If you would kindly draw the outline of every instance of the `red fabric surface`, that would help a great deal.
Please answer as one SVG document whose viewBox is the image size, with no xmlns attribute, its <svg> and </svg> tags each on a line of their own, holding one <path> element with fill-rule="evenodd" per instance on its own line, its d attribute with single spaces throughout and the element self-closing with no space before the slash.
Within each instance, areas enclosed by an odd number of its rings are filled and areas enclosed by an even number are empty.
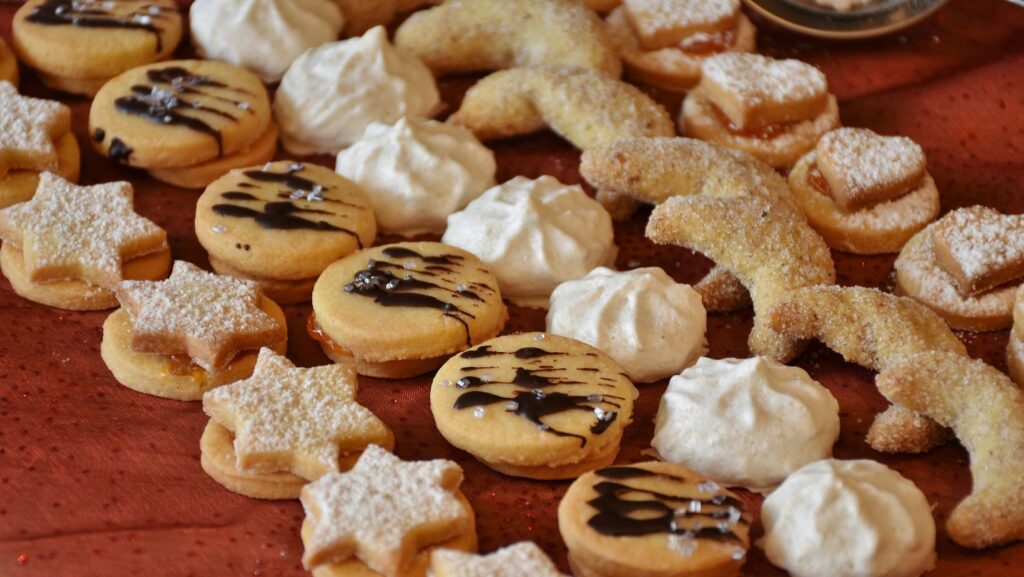
<svg viewBox="0 0 1024 577">
<path fill-rule="evenodd" d="M 198 440 L 206 419 L 198 404 L 164 400 L 132 392 L 116 383 L 99 357 L 100 327 L 108 312 L 76 313 L 46 308 L 15 296 L 6 280 L 0 280 L 0 551 L 0 577 L 301 575 L 299 525 L 303 516 L 298 502 L 259 502 L 227 492 L 200 470 Z M 908 135 L 922 144 L 943 197 L 943 210 L 978 202 L 1019 214 L 1024 206 L 1024 11 L 997 0 L 954 0 L 935 17 L 909 31 L 886 39 L 841 44 L 802 39 L 762 27 L 758 42 L 769 55 L 800 57 L 822 68 L 840 100 L 843 124 Z M 519 540 L 534 539 L 565 568 L 565 550 L 558 533 L 555 509 L 568 483 L 532 482 L 502 477 L 443 442 L 428 411 L 427 377 L 406 381 L 361 380 L 360 400 L 395 429 L 398 454 L 407 459 L 450 458 L 466 468 L 465 492 L 477 512 L 481 550 L 486 551 Z M 939 525 L 971 486 L 966 454 L 956 442 L 922 456 L 883 456 L 870 451 L 862 440 L 869 423 L 886 404 L 873 387 L 873 374 L 816 345 L 797 361 L 838 396 L 842 412 L 842 436 L 834 451 L 839 458 L 865 457 L 881 460 L 915 481 L 935 506 Z M 137 210 L 167 228 L 174 257 L 208 265 L 192 230 L 197 194 L 153 182 L 140 172 L 119 168 L 87 149 L 85 132 L 89 103 L 81 99 L 64 99 L 73 107 L 75 130 L 83 146 L 83 183 L 128 179 L 135 184 Z M 578 153 L 551 134 L 496 143 L 500 179 L 551 174 L 566 182 L 578 182 Z M 660 265 L 680 281 L 694 282 L 709 268 L 708 260 L 680 249 L 654 247 L 642 237 L 646 212 L 616 227 L 620 268 Z M 1024 561 L 1024 544 L 972 553 L 956 546 L 940 530 L 936 576 L 1013 575 Z M 652 422 L 664 383 L 642 386 L 634 423 L 627 430 L 620 461 L 637 461 L 652 437 Z M 745 356 L 751 313 L 712 316 L 708 334 L 713 357 Z M 864 258 L 835 254 L 841 283 L 891 287 L 891 257 Z M 327 362 L 303 329 L 309 306 L 287 307 L 290 335 L 289 356 L 303 367 Z M 972 354 L 1002 368 L 1007 331 L 981 335 L 961 334 Z M 543 312 L 514 308 L 507 331 L 543 329 Z M 780 575 L 755 548 L 745 568 L 746 575 Z M 441 83 L 452 110 L 470 80 L 456 79 Z M 0 30 L 7 39 L 14 5 L 0 5 Z M 23 76 L 24 93 L 48 95 L 29 74 Z M 676 114 L 679 96 L 657 95 Z"/>
</svg>

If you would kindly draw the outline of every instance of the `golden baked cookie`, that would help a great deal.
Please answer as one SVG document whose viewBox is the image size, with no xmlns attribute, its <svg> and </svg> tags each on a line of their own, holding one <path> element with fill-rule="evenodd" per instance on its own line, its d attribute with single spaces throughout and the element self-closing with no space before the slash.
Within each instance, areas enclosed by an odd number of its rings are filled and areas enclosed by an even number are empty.
<svg viewBox="0 0 1024 577">
<path fill-rule="evenodd" d="M 608 467 L 584 474 L 569 487 L 558 508 L 559 530 L 569 550 L 569 561 L 575 577 L 623 577 L 736 576 L 745 560 L 750 541 L 751 516 L 743 502 L 734 494 L 679 465 L 652 461 L 629 465 Z"/>
<path fill-rule="evenodd" d="M 466 127 L 479 139 L 486 140 L 523 135 L 549 128 L 579 148 L 585 150 L 623 138 L 638 137 L 674 136 L 674 127 L 670 117 L 661 105 L 635 87 L 592 69 L 547 66 L 517 68 L 496 72 L 481 80 L 468 90 L 459 109 L 448 119 L 450 123 Z"/>
<path fill-rule="evenodd" d="M 436 7 L 413 14 L 395 32 L 395 44 L 419 56 L 436 75 L 540 65 L 565 66 L 590 68 L 618 78 L 621 74 L 621 61 L 599 17 L 576 0 L 450 0 Z"/>
<path fill-rule="evenodd" d="M 612 10 L 605 20 L 609 37 L 621 56 L 627 76 L 643 83 L 670 90 L 688 90 L 697 84 L 701 77 L 701 67 L 704 60 L 711 55 L 724 51 L 753 52 L 756 48 L 756 28 L 748 18 L 737 10 L 731 27 L 719 32 L 696 32 L 672 46 L 649 49 L 643 47 L 627 17 L 625 9 L 621 7 Z"/>
<path fill-rule="evenodd" d="M 37 190 L 40 179 L 40 173 L 30 170 L 13 169 L 7 172 L 5 176 L 0 177 L 0 209 L 30 200 Z M 53 172 L 62 178 L 70 182 L 79 182 L 81 166 L 80 150 L 76 139 L 72 132 L 68 131 L 58 138 L 55 142 L 57 157 L 57 167 Z"/>
<path fill-rule="evenodd" d="M 450 549 L 435 549 L 431 556 L 431 565 L 430 570 L 433 577 L 567 577 L 558 571 L 551 559 L 535 543 L 526 541 L 507 546 L 487 555 L 478 555 Z"/>
<path fill-rule="evenodd" d="M 823 73 L 810 65 L 796 60 L 778 60 L 755 54 L 728 52 L 709 57 L 703 62 L 701 82 L 686 96 L 679 121 L 683 134 L 744 151 L 776 167 L 789 168 L 814 147 L 822 135 L 839 126 L 838 106 L 835 97 L 828 93 L 827 81 Z"/>
<path fill-rule="evenodd" d="M 409 12 L 423 6 L 434 4 L 439 4 L 442 0 L 333 0 L 341 9 L 345 21 L 344 36 L 349 37 L 359 36 L 368 30 L 379 25 L 386 25 L 394 19 L 397 14 Z"/>
<path fill-rule="evenodd" d="M 358 250 L 372 245 L 376 235 L 376 223 L 372 207 L 362 189 L 350 181 L 319 165 L 280 161 L 264 165 L 234 170 L 211 184 L 199 199 L 196 209 L 195 228 L 198 240 L 209 253 L 211 265 L 218 273 L 256 280 L 269 297 L 280 303 L 287 304 L 309 301 L 317 278 L 331 263 Z"/>
<path fill-rule="evenodd" d="M 583 4 L 588 8 L 599 13 L 606 13 L 613 10 L 620 5 L 622 0 L 583 0 Z"/>
<path fill-rule="evenodd" d="M 271 122 L 263 134 L 237 152 L 230 155 L 187 167 L 153 168 L 147 171 L 155 179 L 181 188 L 198 189 L 204 188 L 232 170 L 266 163 L 272 160 L 277 150 L 279 131 L 275 123 Z"/>
<path fill-rule="evenodd" d="M 619 365 L 605 354 L 582 342 L 548 333 L 522 333 L 493 339 L 453 357 L 435 375 L 431 389 L 431 410 L 439 430 L 450 443 L 466 451 L 491 468 L 509 475 L 539 479 L 573 479 L 585 471 L 611 464 L 616 457 L 624 429 L 632 421 L 633 403 L 638 393 Z"/>
<path fill-rule="evenodd" d="M 966 221 L 978 218 L 991 222 L 998 229 L 1004 216 L 990 208 L 974 207 L 952 211 L 911 238 L 903 248 L 894 265 L 898 291 L 919 301 L 940 315 L 952 328 L 974 331 L 992 331 L 1009 327 L 1013 321 L 1014 298 L 1020 279 L 972 294 L 962 294 L 956 280 L 942 265 L 936 251 L 936 233 L 952 223 L 957 230 L 966 226 Z M 994 255 L 1005 255 L 1014 244 L 1020 245 L 1020 238 L 1010 238 L 981 243 L 988 248 L 976 249 L 965 248 L 965 261 L 982 262 L 985 253 L 990 251 Z"/>
<path fill-rule="evenodd" d="M 19 295 L 42 304 L 72 310 L 96 310 L 116 306 L 113 290 L 123 279 L 157 279 L 165 277 L 170 267 L 170 253 L 166 240 L 166 233 L 155 224 L 134 212 L 132 187 L 127 181 L 88 186 L 77 186 L 49 172 L 40 175 L 38 191 L 31 200 L 0 210 L 0 237 L 4 242 L 0 251 L 0 268 Z"/>
<path fill-rule="evenodd" d="M 62 91 L 93 96 L 108 79 L 136 67 L 167 59 L 178 45 L 182 35 L 182 17 L 174 0 L 112 0 L 100 1 L 60 0 L 28 0 L 16 13 L 12 22 L 12 36 L 15 49 L 23 62 L 37 71 L 45 84 Z"/>
<path fill-rule="evenodd" d="M 298 498 L 303 483 L 296 483 L 294 476 L 311 482 L 330 472 L 350 469 L 366 446 L 377 444 L 391 451 L 394 441 L 392 432 L 372 413 L 354 400 L 358 384 L 354 366 L 339 364 L 310 368 L 297 368 L 286 358 L 264 347 L 260 351 L 251 377 L 207 392 L 203 396 L 203 409 L 211 417 L 201 445 L 202 467 L 216 480 L 230 490 L 255 498 Z"/>
<path fill-rule="evenodd" d="M 494 274 L 472 254 L 458 248 L 434 242 L 412 242 L 381 246 L 351 254 L 329 266 L 315 283 L 312 299 L 314 313 L 309 326 L 311 336 L 320 342 L 327 356 L 339 361 L 354 358 L 360 374 L 385 378 L 404 378 L 436 369 L 451 355 L 498 335 L 508 317 Z"/>
<path fill-rule="evenodd" d="M 199 400 L 207 390 L 251 376 L 256 363 L 258 350 L 265 346 L 283 355 L 287 346 L 286 320 L 279 306 L 261 294 L 257 284 L 209 273 L 183 261 L 175 261 L 170 278 L 161 282 L 124 281 L 115 290 L 122 307 L 109 316 L 104 325 L 101 356 L 119 383 L 140 392 L 178 400 Z"/>
<path fill-rule="evenodd" d="M 0 81 L 7 81 L 17 86 L 19 82 L 19 72 L 17 59 L 5 42 L 0 37 Z"/>
<path fill-rule="evenodd" d="M 153 64 L 132 69 L 112 79 L 97 93 L 90 111 L 89 130 L 94 148 L 115 162 L 145 168 L 159 168 L 192 166 L 237 153 L 258 139 L 270 127 L 271 111 L 267 91 L 259 78 L 244 69 L 217 61 L 181 60 Z"/>
</svg>

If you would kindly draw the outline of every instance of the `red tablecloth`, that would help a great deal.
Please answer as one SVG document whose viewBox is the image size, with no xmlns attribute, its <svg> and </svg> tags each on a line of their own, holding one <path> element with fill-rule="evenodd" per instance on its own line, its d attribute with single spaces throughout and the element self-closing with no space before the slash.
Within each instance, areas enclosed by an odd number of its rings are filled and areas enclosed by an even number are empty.
<svg viewBox="0 0 1024 577">
<path fill-rule="evenodd" d="M 15 296 L 5 279 L 0 284 L 0 577 L 225 576 L 287 576 L 303 574 L 298 528 L 303 516 L 298 502 L 259 502 L 227 492 L 200 470 L 198 440 L 206 421 L 199 404 L 170 401 L 135 393 L 118 385 L 103 364 L 98 351 L 105 312 L 72 313 L 39 306 Z M 979 202 L 1007 212 L 1024 212 L 1024 11 L 997 0 L 959 0 L 910 31 L 885 39 L 851 43 L 815 42 L 762 27 L 758 43 L 767 54 L 803 58 L 824 70 L 841 103 L 842 123 L 911 136 L 924 146 L 946 210 Z M 568 483 L 529 482 L 502 477 L 446 444 L 436 430 L 428 410 L 427 378 L 390 382 L 361 378 L 360 400 L 395 429 L 398 455 L 408 459 L 447 458 L 461 462 L 467 474 L 463 489 L 477 511 L 482 551 L 523 539 L 534 539 L 565 568 L 565 551 L 557 530 L 555 508 Z M 955 443 L 923 456 L 883 456 L 868 450 L 862 438 L 874 414 L 885 407 L 869 371 L 845 363 L 821 346 L 813 346 L 797 362 L 836 394 L 842 409 L 842 436 L 834 451 L 839 458 L 865 457 L 881 460 L 915 481 L 935 506 L 940 524 L 971 485 L 966 453 Z M 153 182 L 140 172 L 119 168 L 87 149 L 83 151 L 83 183 L 128 179 L 135 185 L 138 210 L 168 230 L 174 257 L 208 265 L 192 230 L 197 194 Z M 496 143 L 500 181 L 516 175 L 552 174 L 565 182 L 578 182 L 578 153 L 551 134 Z M 654 247 L 642 237 L 645 213 L 616 227 L 620 268 L 660 265 L 680 281 L 694 282 L 710 267 L 708 261 L 684 250 Z M 930 576 L 1011 575 L 1024 563 L 1024 544 L 977 553 L 960 549 L 940 533 L 938 567 Z M 642 387 L 634 424 L 627 429 L 620 461 L 638 460 L 649 442 L 663 383 Z M 745 356 L 750 313 L 712 316 L 708 326 L 712 357 Z M 840 283 L 890 287 L 892 257 L 864 258 L 835 254 Z M 304 332 L 308 306 L 287 307 L 290 337 L 289 356 L 302 366 L 322 364 L 327 360 Z M 981 335 L 961 334 L 972 354 L 1002 368 L 1006 331 Z M 543 329 L 543 313 L 515 307 L 507 331 Z M 89 102 L 71 98 L 76 133 L 83 146 Z M 779 575 L 756 549 L 745 567 L 746 575 Z M 446 100 L 454 105 L 470 80 L 456 79 L 442 82 Z M 0 30 L 7 39 L 14 5 L 0 5 Z M 27 73 L 22 88 L 30 95 L 50 95 Z M 657 94 L 675 115 L 680 97 Z"/>
</svg>

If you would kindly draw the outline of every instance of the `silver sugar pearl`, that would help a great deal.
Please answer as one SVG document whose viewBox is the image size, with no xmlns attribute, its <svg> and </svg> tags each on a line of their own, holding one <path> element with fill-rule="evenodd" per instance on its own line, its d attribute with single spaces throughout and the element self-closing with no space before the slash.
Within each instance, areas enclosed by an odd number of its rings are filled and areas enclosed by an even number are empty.
<svg viewBox="0 0 1024 577">
<path fill-rule="evenodd" d="M 441 387 L 445 387 L 447 388 L 452 386 L 452 381 L 448 379 L 446 379 L 441 381 L 440 380 L 439 384 Z"/>
<path fill-rule="evenodd" d="M 688 507 L 688 511 L 692 513 L 700 513 L 702 508 L 702 502 L 698 500 L 690 500 Z"/>
<path fill-rule="evenodd" d="M 720 490 L 722 488 L 717 483 L 711 480 L 707 480 L 702 482 L 698 486 L 698 491 L 705 493 L 714 493 Z"/>
<path fill-rule="evenodd" d="M 747 552 L 743 549 L 738 547 L 732 551 L 731 556 L 733 560 L 740 560 L 744 558 Z"/>
<path fill-rule="evenodd" d="M 510 412 L 514 412 L 518 411 L 519 407 L 519 403 L 515 401 L 510 401 L 506 403 L 505 408 L 506 406 L 506 411 Z"/>
<path fill-rule="evenodd" d="M 590 402 L 602 402 L 603 400 L 603 395 L 599 394 L 592 394 L 587 397 L 587 401 Z"/>
<path fill-rule="evenodd" d="M 226 228 L 224 226 L 217 224 L 211 226 L 211 228 L 212 232 L 220 234 L 226 232 Z"/>
<path fill-rule="evenodd" d="M 544 339 L 546 334 L 542 333 L 538 333 L 532 337 L 532 340 L 537 341 L 545 340 Z"/>
<path fill-rule="evenodd" d="M 407 270 L 414 270 L 416 267 L 416 261 L 414 260 L 409 260 L 404 263 L 403 264 L 403 268 Z"/>
<path fill-rule="evenodd" d="M 478 406 L 474 408 L 473 415 L 477 419 L 483 419 L 486 414 L 486 408 Z"/>
</svg>

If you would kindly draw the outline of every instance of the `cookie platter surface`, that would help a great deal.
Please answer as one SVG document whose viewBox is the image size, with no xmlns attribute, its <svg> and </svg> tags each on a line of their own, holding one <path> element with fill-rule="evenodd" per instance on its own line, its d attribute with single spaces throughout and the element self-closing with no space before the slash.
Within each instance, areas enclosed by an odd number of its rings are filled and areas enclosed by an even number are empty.
<svg viewBox="0 0 1024 577">
<path fill-rule="evenodd" d="M 99 355 L 101 328 L 108 312 L 77 313 L 48 308 L 17 297 L 6 279 L 0 279 L 0 510 L 0 575 L 52 576 L 131 575 L 305 575 L 299 531 L 304 517 L 298 501 L 261 502 L 228 492 L 201 470 L 199 446 L 207 419 L 199 405 L 141 395 L 117 385 Z M 820 44 L 761 27 L 758 50 L 771 56 L 800 58 L 822 69 L 841 105 L 843 124 L 910 136 L 925 148 L 944 211 L 980 203 L 1010 214 L 1024 213 L 1024 85 L 1019 72 L 1024 63 L 1024 14 L 995 0 L 953 1 L 935 17 L 899 36 L 865 44 Z M 443 440 L 428 410 L 431 375 L 405 380 L 360 379 L 358 398 L 395 432 L 395 453 L 403 459 L 451 458 L 466 470 L 462 491 L 476 512 L 480 551 L 488 551 L 523 540 L 534 540 L 567 572 L 566 550 L 558 531 L 556 509 L 570 482 L 531 481 L 502 476 Z M 923 455 L 884 455 L 871 450 L 863 440 L 873 417 L 888 405 L 873 385 L 874 373 L 846 362 L 816 343 L 795 361 L 839 399 L 842 433 L 833 451 L 837 458 L 876 458 L 915 482 L 934 506 L 940 528 L 955 504 L 971 490 L 966 451 L 954 442 Z M 132 181 L 137 211 L 166 230 L 173 256 L 209 268 L 208 257 L 196 238 L 192 219 L 199 194 L 157 182 L 144 172 L 120 167 L 83 145 L 81 184 Z M 541 135 L 490 142 L 498 163 L 497 181 L 550 174 L 565 183 L 580 183 L 579 152 L 549 132 Z M 711 262 L 682 248 L 656 246 L 643 237 L 649 209 L 615 225 L 618 270 L 659 265 L 679 282 L 695 283 L 712 267 Z M 1024 544 L 973 552 L 957 546 L 939 530 L 935 576 L 1009 574 L 1024 561 Z M 617 463 L 644 461 L 665 381 L 642 385 Z M 839 284 L 892 289 L 894 256 L 858 257 L 833 251 Z M 748 357 L 749 311 L 708 316 L 710 357 Z M 287 305 L 288 357 L 299 367 L 323 365 L 328 359 L 305 331 L 310 305 Z M 958 333 L 971 355 L 1004 370 L 1008 330 L 987 333 Z M 81 143 L 87 142 L 89 101 L 60 95 L 42 87 L 31 73 L 23 75 L 21 91 L 27 95 L 60 99 L 72 108 L 72 131 Z M 504 334 L 544 329 L 544 311 L 511 305 Z M 455 76 L 439 81 L 446 113 L 455 110 L 474 78 Z M 742 573 L 749 575 L 784 575 L 754 546 Z M 0 4 L 0 30 L 8 41 L 16 4 Z M 681 95 L 650 91 L 673 115 L 680 109 Z M 762 497 L 742 491 L 740 495 L 756 512 Z M 308 157 L 300 160 L 333 166 L 333 157 Z M 384 234 L 376 245 L 401 240 Z M 176 56 L 192 56 L 185 42 Z M 752 536 L 761 536 L 760 524 L 754 521 Z M 275 159 L 294 159 L 280 150 Z"/>
</svg>

